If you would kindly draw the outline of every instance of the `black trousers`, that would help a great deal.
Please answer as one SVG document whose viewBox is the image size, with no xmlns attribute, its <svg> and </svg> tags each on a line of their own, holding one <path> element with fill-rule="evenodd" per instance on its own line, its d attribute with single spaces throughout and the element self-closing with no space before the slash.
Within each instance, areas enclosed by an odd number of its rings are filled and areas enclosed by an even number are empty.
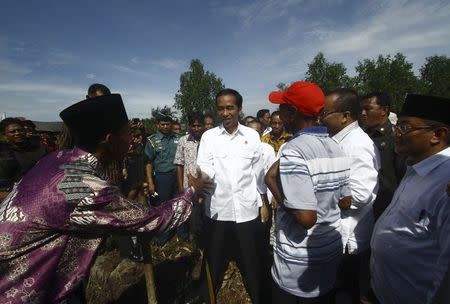
<svg viewBox="0 0 450 304">
<path fill-rule="evenodd" d="M 168 172 L 160 172 L 155 174 L 154 179 L 156 190 L 159 196 L 157 204 L 164 202 L 173 198 L 177 192 L 177 185 L 176 174 L 175 170 Z"/>
<path fill-rule="evenodd" d="M 351 299 L 352 304 L 360 304 L 361 291 L 362 290 L 366 293 L 369 288 L 369 266 L 370 256 L 368 250 L 362 252 L 358 254 L 349 254 L 346 248 L 346 253 L 344 254 L 340 268 L 338 274 L 338 291 L 339 293 L 343 292 L 349 295 Z"/>
<path fill-rule="evenodd" d="M 194 242 L 197 249 L 203 249 L 204 247 L 203 225 L 204 211 L 204 204 L 194 203 L 191 214 L 188 221 L 189 227 L 189 232 L 194 238 Z"/>
<path fill-rule="evenodd" d="M 275 304 L 330 304 L 334 304 L 334 290 L 331 291 L 324 295 L 318 297 L 312 298 L 305 298 L 296 296 L 289 293 L 283 290 L 272 280 L 272 303 Z"/>
<path fill-rule="evenodd" d="M 208 262 L 215 294 L 217 295 L 222 283 L 224 274 L 230 260 L 235 260 L 241 272 L 245 286 L 253 304 L 265 303 L 270 301 L 264 293 L 271 288 L 266 288 L 269 282 L 268 277 L 264 263 L 266 251 L 262 241 L 262 225 L 259 217 L 251 221 L 240 223 L 225 221 L 216 221 L 205 217 L 205 223 L 206 243 L 205 250 L 207 262 Z"/>
</svg>

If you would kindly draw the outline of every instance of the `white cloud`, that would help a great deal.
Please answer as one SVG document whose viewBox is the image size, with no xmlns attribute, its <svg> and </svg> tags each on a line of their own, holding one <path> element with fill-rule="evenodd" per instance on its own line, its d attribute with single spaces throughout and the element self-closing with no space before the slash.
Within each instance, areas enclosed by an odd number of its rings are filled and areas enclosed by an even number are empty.
<svg viewBox="0 0 450 304">
<path fill-rule="evenodd" d="M 86 87 L 79 85 L 67 85 L 60 83 L 56 84 L 48 82 L 18 81 L 0 82 L 0 112 L 4 112 L 9 116 L 24 116 L 33 120 L 44 121 L 59 121 L 59 112 L 68 106 L 85 98 L 86 91 Z M 174 101 L 174 93 L 140 87 L 132 87 L 123 88 L 117 87 L 114 91 L 121 93 L 129 117 L 138 117 L 142 118 L 149 117 L 152 108 L 167 105 L 171 106 Z"/>
<path fill-rule="evenodd" d="M 277 83 L 281 81 L 287 82 L 303 78 L 307 69 L 307 65 L 319 51 L 324 52 L 326 57 L 330 60 L 344 63 L 348 69 L 349 75 L 354 73 L 353 67 L 363 58 L 372 58 L 380 54 L 386 55 L 401 52 L 413 63 L 416 72 L 426 57 L 435 54 L 450 54 L 450 3 L 439 1 L 421 1 L 417 0 L 399 2 L 385 1 L 373 1 L 353 11 L 348 11 L 348 22 L 342 22 L 342 16 L 334 18 L 333 13 L 327 18 L 323 15 L 314 15 L 313 21 L 296 17 L 294 11 L 285 21 L 286 30 L 283 35 L 276 37 L 266 37 L 273 43 L 266 48 L 262 48 L 260 44 L 248 49 L 248 54 L 244 54 L 240 59 L 243 76 L 236 81 L 257 79 L 261 83 Z"/>
<path fill-rule="evenodd" d="M 84 98 L 86 89 L 80 86 L 72 85 L 65 85 L 61 83 L 56 84 L 47 82 L 19 81 L 12 81 L 10 82 L 4 82 L 0 83 L 0 112 L 5 112 L 9 116 L 24 116 L 34 120 L 40 120 L 47 121 L 60 120 L 58 116 L 59 112 L 71 104 Z"/>
<path fill-rule="evenodd" d="M 53 49 L 47 54 L 46 58 L 46 62 L 51 65 L 64 65 L 73 63 L 76 59 L 76 56 L 75 56 L 69 52 L 66 51 L 61 49 Z"/>
<path fill-rule="evenodd" d="M 0 83 L 0 92 L 19 92 L 22 94 L 27 94 L 31 93 L 34 94 L 39 93 L 54 94 L 64 96 L 74 96 L 82 94 L 86 89 L 76 86 L 70 86 L 61 84 L 47 83 L 34 82 L 22 81 L 16 81 L 18 82 Z"/>
<path fill-rule="evenodd" d="M 139 64 L 141 61 L 139 57 L 134 57 L 130 59 L 130 62 L 134 64 Z"/>
<path fill-rule="evenodd" d="M 89 74 L 86 74 L 86 78 L 89 79 L 94 79 L 96 77 L 95 74 L 91 73 L 87 73 Z"/>
<path fill-rule="evenodd" d="M 148 72 L 143 71 L 135 69 L 125 65 L 115 64 L 109 64 L 108 66 L 113 69 L 118 71 L 124 73 L 134 74 L 140 76 L 150 76 L 152 75 Z"/>
<path fill-rule="evenodd" d="M 26 65 L 16 63 L 10 60 L 4 59 L 0 59 L 0 75 L 4 75 L 0 76 L 0 80 L 2 77 L 9 78 L 15 76 L 23 76 L 32 72 L 32 69 L 30 68 Z"/>
<path fill-rule="evenodd" d="M 170 58 L 163 58 L 159 60 L 155 60 L 151 61 L 152 64 L 158 66 L 162 67 L 169 70 L 173 70 L 179 68 L 179 67 L 184 65 L 186 63 L 182 60 Z"/>
<path fill-rule="evenodd" d="M 290 82 L 303 79 L 308 64 L 320 50 L 330 61 L 343 62 L 351 76 L 355 73 L 354 67 L 360 59 L 373 58 L 380 54 L 386 55 L 401 52 L 406 56 L 408 61 L 413 63 L 414 71 L 418 70 L 426 57 L 436 54 L 450 55 L 450 1 L 421 1 L 417 0 L 401 1 L 382 1 L 374 0 L 347 7 L 344 2 L 340 8 L 346 12 L 334 14 L 329 5 L 339 5 L 333 1 L 317 10 L 313 7 L 308 7 L 309 13 L 299 14 L 293 5 L 283 12 L 283 16 L 277 17 L 275 13 L 271 16 L 279 25 L 276 29 L 276 34 L 265 33 L 263 26 L 258 35 L 265 37 L 259 41 L 253 38 L 254 32 L 249 35 L 239 35 L 239 39 L 247 39 L 234 63 L 224 67 L 222 71 L 216 71 L 224 80 L 227 86 L 238 88 L 244 96 L 244 112 L 253 113 L 258 109 L 270 106 L 267 100 L 267 94 L 280 82 Z M 256 11 L 253 15 L 248 11 L 250 20 L 261 22 L 266 21 Z M 262 1 L 268 7 L 275 4 L 271 1 Z M 316 1 L 322 5 L 325 1 Z M 233 14 L 237 14 L 237 8 Z"/>
<path fill-rule="evenodd" d="M 151 109 L 160 106 L 168 105 L 171 106 L 174 102 L 174 94 L 167 92 L 160 91 L 156 89 L 140 88 L 131 88 L 118 89 L 117 91 L 121 93 L 129 118 L 135 117 L 144 118 L 150 118 Z"/>
<path fill-rule="evenodd" d="M 399 51 L 405 52 L 405 51 L 419 48 L 420 49 L 448 46 L 450 42 L 450 3 L 442 3 L 427 1 L 410 1 L 402 3 L 394 2 L 385 4 L 382 9 L 374 14 L 369 18 L 350 28 L 343 28 L 335 31 L 330 29 L 329 34 L 331 38 L 323 44 L 323 48 L 326 52 L 331 54 L 354 53 L 375 55 L 378 53 L 393 53 Z"/>
<path fill-rule="evenodd" d="M 256 24 L 270 21 L 288 14 L 291 8 L 302 4 L 306 0 L 262 0 L 258 1 L 253 1 L 247 4 L 223 4 L 217 1 L 210 1 L 210 7 L 213 12 L 224 15 L 238 17 L 244 28 L 249 28 Z"/>
</svg>

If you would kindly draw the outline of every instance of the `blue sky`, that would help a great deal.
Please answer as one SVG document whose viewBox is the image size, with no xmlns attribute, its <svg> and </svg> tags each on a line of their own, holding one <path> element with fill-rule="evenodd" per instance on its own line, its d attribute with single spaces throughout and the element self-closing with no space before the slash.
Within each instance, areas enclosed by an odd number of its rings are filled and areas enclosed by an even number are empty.
<svg viewBox="0 0 450 304">
<path fill-rule="evenodd" d="M 172 105 L 179 86 L 179 75 L 188 69 L 190 60 L 198 57 L 207 69 L 222 78 L 226 86 L 239 90 L 244 98 L 244 113 L 254 115 L 259 108 L 276 109 L 267 102 L 267 95 L 280 82 L 290 82 L 302 79 L 310 61 L 321 50 L 330 61 L 343 62 L 352 76 L 358 60 L 399 52 L 405 54 L 417 73 L 426 57 L 437 54 L 450 56 L 450 2 L 429 0 L 363 1 L 324 0 L 198 1 L 194 0 L 172 1 L 117 0 L 77 1 L 60 0 L 48 1 L 3 0 L 0 5 L 0 111 L 10 116 L 25 116 L 33 120 L 57 120 L 59 112 L 67 106 L 84 98 L 88 86 L 94 82 L 105 83 L 112 91 L 122 94 L 130 117 L 148 117 L 152 107 Z"/>
</svg>

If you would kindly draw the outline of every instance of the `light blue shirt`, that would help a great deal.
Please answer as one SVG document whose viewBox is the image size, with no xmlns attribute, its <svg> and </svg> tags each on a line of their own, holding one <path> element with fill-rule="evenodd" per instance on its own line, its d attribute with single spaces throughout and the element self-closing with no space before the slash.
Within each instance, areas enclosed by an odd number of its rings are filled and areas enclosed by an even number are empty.
<svg viewBox="0 0 450 304">
<path fill-rule="evenodd" d="M 371 264 L 372 287 L 380 303 L 387 304 L 396 303 L 423 304 L 432 302 L 449 267 L 450 255 L 450 199 L 446 192 L 447 184 L 450 180 L 450 147 L 408 168 L 404 177 L 394 195 L 392 202 L 380 217 L 375 226 L 371 242 L 372 251 Z M 448 299 L 443 303 L 450 303 Z"/>
</svg>

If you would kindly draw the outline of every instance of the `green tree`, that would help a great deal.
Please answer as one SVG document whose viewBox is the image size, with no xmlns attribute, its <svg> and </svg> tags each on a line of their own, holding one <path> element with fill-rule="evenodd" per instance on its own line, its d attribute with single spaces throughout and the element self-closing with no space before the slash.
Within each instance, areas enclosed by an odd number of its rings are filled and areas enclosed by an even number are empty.
<svg viewBox="0 0 450 304">
<path fill-rule="evenodd" d="M 424 65 L 420 68 L 420 72 L 421 80 L 423 84 L 423 93 L 426 94 L 446 97 L 450 97 L 450 58 L 446 56 L 436 56 L 427 57 Z"/>
<path fill-rule="evenodd" d="M 282 82 L 281 82 L 276 85 L 276 86 L 279 91 L 285 91 L 290 85 L 286 83 Z"/>
<path fill-rule="evenodd" d="M 328 92 L 334 89 L 344 87 L 353 87 L 353 83 L 351 78 L 346 73 L 346 67 L 341 63 L 331 62 L 327 61 L 327 60 L 322 52 L 319 52 L 314 58 L 312 62 L 308 64 L 308 69 L 305 75 L 305 80 L 316 83 L 326 92 Z"/>
<path fill-rule="evenodd" d="M 408 62 L 403 54 L 398 53 L 392 57 L 389 55 L 385 56 L 379 55 L 377 59 L 364 59 L 363 61 L 359 61 L 356 67 L 357 76 L 355 78 L 356 85 L 360 93 L 365 94 L 375 91 L 382 91 L 388 93 L 392 100 L 392 110 L 397 111 L 401 108 L 406 94 L 420 91 L 420 82 L 413 72 L 413 67 L 412 63 Z"/>
<path fill-rule="evenodd" d="M 180 87 L 175 97 L 175 102 L 174 107 L 181 111 L 181 121 L 186 122 L 187 114 L 193 111 L 216 113 L 215 106 L 215 95 L 221 90 L 225 88 L 221 78 L 217 77 L 214 73 L 204 70 L 204 66 L 199 59 L 192 59 L 189 70 L 181 74 L 180 79 Z"/>
</svg>

